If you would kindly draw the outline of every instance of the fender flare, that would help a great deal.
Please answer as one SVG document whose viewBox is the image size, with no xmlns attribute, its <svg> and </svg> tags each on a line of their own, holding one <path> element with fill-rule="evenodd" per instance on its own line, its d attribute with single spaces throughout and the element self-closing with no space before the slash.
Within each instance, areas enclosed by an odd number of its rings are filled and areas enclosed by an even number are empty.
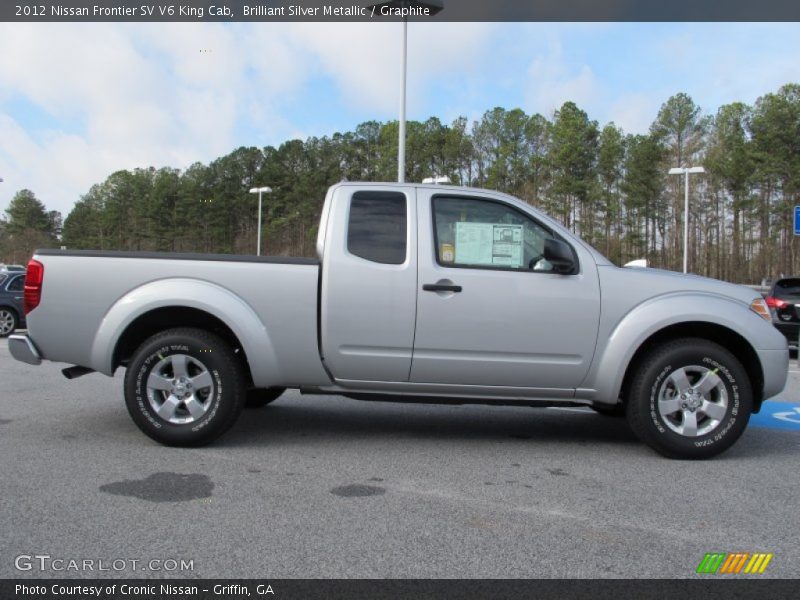
<svg viewBox="0 0 800 600">
<path fill-rule="evenodd" d="M 755 349 L 762 346 L 758 343 L 763 337 L 759 332 L 763 332 L 763 320 L 742 303 L 730 298 L 702 292 L 680 292 L 652 298 L 638 305 L 622 317 L 612 330 L 604 348 L 600 347 L 590 370 L 575 395 L 599 402 L 616 403 L 622 388 L 624 378 L 636 353 L 647 340 L 657 333 L 671 326 L 694 322 L 701 322 L 729 329 L 743 338 Z"/>
<path fill-rule="evenodd" d="M 197 309 L 213 315 L 228 326 L 240 342 L 248 360 L 253 374 L 259 373 L 256 385 L 266 387 L 270 381 L 278 381 L 280 369 L 276 353 L 268 332 L 254 310 L 241 298 L 226 288 L 206 281 L 186 278 L 171 278 L 150 282 L 127 292 L 112 305 L 104 316 L 92 343 L 90 358 L 94 369 L 109 376 L 113 374 L 113 354 L 122 335 L 136 319 L 154 310 L 162 308 L 183 307 Z M 253 361 L 258 361 L 258 368 L 254 368 Z"/>
</svg>

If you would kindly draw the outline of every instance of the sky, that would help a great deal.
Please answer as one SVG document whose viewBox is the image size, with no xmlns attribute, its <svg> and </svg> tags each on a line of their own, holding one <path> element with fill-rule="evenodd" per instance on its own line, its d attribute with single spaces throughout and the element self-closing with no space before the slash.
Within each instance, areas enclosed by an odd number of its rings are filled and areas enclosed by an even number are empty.
<svg viewBox="0 0 800 600">
<path fill-rule="evenodd" d="M 79 197 L 116 170 L 151 166 L 185 168 L 197 161 L 206 163 L 241 146 L 263 146 L 350 130 L 363 121 L 398 118 L 401 28 L 398 23 L 161 23 L 147 24 L 87 23 L 83 24 L 1 23 L 0 28 L 0 179 L 0 214 L 19 189 L 31 189 L 48 208 L 67 214 Z M 408 118 L 422 120 L 435 115 L 447 123 L 462 115 L 473 121 L 495 106 L 551 116 L 563 102 L 572 100 L 602 125 L 612 120 L 629 134 L 646 132 L 663 102 L 674 93 L 687 92 L 706 114 L 714 114 L 720 105 L 735 101 L 751 102 L 789 82 L 800 82 L 800 24 L 598 23 L 410 23 L 409 32 Z"/>
</svg>

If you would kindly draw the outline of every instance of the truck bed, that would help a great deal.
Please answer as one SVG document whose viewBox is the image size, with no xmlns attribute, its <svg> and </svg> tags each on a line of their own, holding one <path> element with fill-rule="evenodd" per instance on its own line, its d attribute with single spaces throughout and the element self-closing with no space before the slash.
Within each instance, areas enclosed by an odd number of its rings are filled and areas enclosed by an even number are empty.
<svg viewBox="0 0 800 600">
<path fill-rule="evenodd" d="M 40 306 L 30 314 L 29 329 L 39 333 L 36 340 L 44 359 L 81 365 L 110 375 L 113 371 L 111 341 L 143 314 L 170 306 L 181 306 L 203 311 L 225 322 L 240 338 L 247 351 L 254 380 L 285 385 L 313 381 L 323 384 L 331 382 L 321 365 L 317 337 L 317 317 L 319 260 L 307 258 L 80 250 L 38 250 L 34 257 L 44 265 L 45 277 Z"/>
</svg>

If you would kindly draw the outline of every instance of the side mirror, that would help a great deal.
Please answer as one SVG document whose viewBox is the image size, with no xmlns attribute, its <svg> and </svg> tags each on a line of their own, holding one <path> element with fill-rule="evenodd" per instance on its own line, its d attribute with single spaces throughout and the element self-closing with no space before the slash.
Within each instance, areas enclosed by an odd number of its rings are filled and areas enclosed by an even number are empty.
<svg viewBox="0 0 800 600">
<path fill-rule="evenodd" d="M 545 240 L 543 257 L 552 264 L 554 272 L 562 274 L 571 274 L 575 269 L 575 260 L 573 252 L 570 246 L 566 243 L 560 240 L 549 238 Z"/>
</svg>

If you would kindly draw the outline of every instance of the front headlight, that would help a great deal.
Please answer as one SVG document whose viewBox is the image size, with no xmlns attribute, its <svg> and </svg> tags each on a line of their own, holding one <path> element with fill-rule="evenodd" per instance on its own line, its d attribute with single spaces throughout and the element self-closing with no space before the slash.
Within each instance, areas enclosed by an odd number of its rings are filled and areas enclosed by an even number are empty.
<svg viewBox="0 0 800 600">
<path fill-rule="evenodd" d="M 750 305 L 750 309 L 767 321 L 771 323 L 772 321 L 772 317 L 768 307 L 764 299 L 763 298 L 759 298 L 752 301 Z"/>
</svg>

